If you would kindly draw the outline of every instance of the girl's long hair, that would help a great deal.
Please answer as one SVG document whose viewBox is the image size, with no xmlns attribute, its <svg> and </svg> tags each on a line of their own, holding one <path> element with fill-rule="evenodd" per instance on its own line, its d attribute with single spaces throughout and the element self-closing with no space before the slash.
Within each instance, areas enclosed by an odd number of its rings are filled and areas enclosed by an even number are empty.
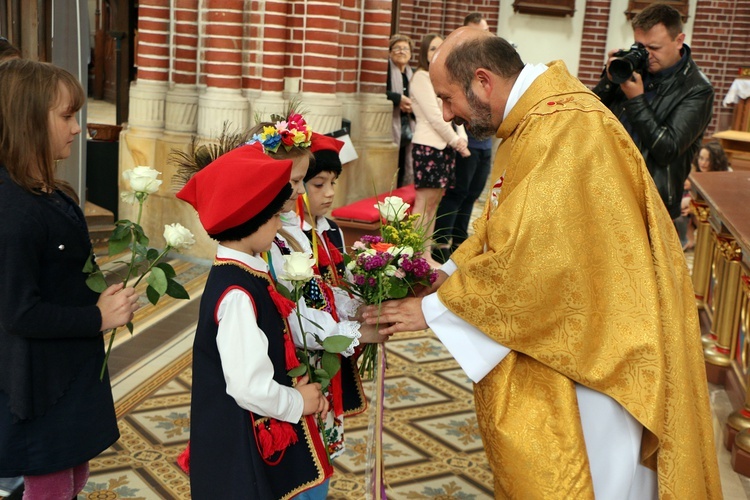
<svg viewBox="0 0 750 500">
<path fill-rule="evenodd" d="M 0 144 L 0 164 L 4 165 L 13 181 L 28 191 L 36 193 L 49 189 L 62 189 L 69 193 L 69 187 L 65 182 L 55 178 L 55 152 L 51 149 L 49 125 L 49 111 L 56 106 L 60 97 L 60 84 L 65 85 L 71 98 L 71 106 L 68 112 L 73 114 L 79 111 L 85 102 L 85 94 L 80 84 L 73 75 L 63 69 L 48 63 L 18 59 L 4 62 L 0 68 Z"/>
</svg>

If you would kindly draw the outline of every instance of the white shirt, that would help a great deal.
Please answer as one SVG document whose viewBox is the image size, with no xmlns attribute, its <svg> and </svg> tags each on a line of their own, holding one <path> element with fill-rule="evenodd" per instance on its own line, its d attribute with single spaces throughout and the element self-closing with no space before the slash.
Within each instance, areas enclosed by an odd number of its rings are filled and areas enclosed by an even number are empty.
<svg viewBox="0 0 750 500">
<path fill-rule="evenodd" d="M 240 407 L 258 414 L 293 423 L 298 422 L 302 416 L 304 405 L 303 396 L 296 389 L 279 384 L 273 379 L 274 369 L 268 354 L 268 339 L 262 330 L 258 327 L 256 309 L 250 296 L 242 290 L 234 289 L 227 293 L 218 304 L 217 311 L 218 331 L 216 341 L 227 388 L 226 392 L 234 399 Z M 260 272 L 267 272 L 268 268 L 262 258 L 241 252 L 219 245 L 217 251 L 217 258 L 236 260 Z"/>
</svg>

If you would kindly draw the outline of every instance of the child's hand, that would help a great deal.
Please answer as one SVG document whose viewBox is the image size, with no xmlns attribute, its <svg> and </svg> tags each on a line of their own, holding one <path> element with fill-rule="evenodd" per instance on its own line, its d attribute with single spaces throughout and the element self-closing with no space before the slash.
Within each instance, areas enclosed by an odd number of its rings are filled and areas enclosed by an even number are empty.
<svg viewBox="0 0 750 500">
<path fill-rule="evenodd" d="M 106 331 L 124 325 L 132 320 L 135 312 L 140 306 L 137 302 L 139 296 L 136 292 L 133 287 L 123 288 L 123 284 L 119 283 L 111 286 L 102 292 L 97 302 L 97 305 L 101 311 L 102 321 L 101 331 Z"/>
<path fill-rule="evenodd" d="M 318 383 L 309 383 L 309 379 L 307 375 L 304 375 L 297 383 L 295 388 L 302 394 L 304 402 L 303 415 L 307 415 L 321 413 L 323 417 L 328 411 L 329 407 L 329 403 L 321 391 L 321 385 Z"/>
<path fill-rule="evenodd" d="M 379 332 L 375 325 L 368 324 L 362 323 L 359 330 L 361 335 L 360 340 L 359 338 L 360 343 L 381 343 L 387 341 L 390 337 L 390 335 L 384 335 Z M 391 326 L 389 325 L 381 324 L 379 327 Z"/>
</svg>

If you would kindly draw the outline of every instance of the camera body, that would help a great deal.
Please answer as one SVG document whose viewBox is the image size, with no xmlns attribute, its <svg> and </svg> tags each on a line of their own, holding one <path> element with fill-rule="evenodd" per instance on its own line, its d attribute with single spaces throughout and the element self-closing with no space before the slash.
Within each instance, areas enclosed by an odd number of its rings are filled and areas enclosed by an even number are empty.
<svg viewBox="0 0 750 500">
<path fill-rule="evenodd" d="M 610 62 L 609 71 L 611 81 L 616 84 L 620 84 L 631 78 L 633 72 L 641 74 L 647 71 L 649 65 L 648 61 L 649 57 L 649 53 L 643 44 L 636 42 L 627 50 L 620 50 L 614 54 L 615 59 Z"/>
</svg>

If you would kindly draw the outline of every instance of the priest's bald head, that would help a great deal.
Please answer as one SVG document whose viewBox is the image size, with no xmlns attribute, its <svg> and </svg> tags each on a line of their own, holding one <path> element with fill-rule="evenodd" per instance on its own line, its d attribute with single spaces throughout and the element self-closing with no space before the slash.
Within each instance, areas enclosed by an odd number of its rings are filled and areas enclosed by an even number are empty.
<svg viewBox="0 0 750 500">
<path fill-rule="evenodd" d="M 509 42 L 488 32 L 466 27 L 462 27 L 452 32 L 438 49 L 430 65 L 430 76 L 436 93 L 443 101 L 443 117 L 445 121 L 453 121 L 459 125 L 464 124 L 476 139 L 480 140 L 494 135 L 503 119 L 506 103 L 511 89 L 524 65 L 519 55 Z"/>
</svg>

